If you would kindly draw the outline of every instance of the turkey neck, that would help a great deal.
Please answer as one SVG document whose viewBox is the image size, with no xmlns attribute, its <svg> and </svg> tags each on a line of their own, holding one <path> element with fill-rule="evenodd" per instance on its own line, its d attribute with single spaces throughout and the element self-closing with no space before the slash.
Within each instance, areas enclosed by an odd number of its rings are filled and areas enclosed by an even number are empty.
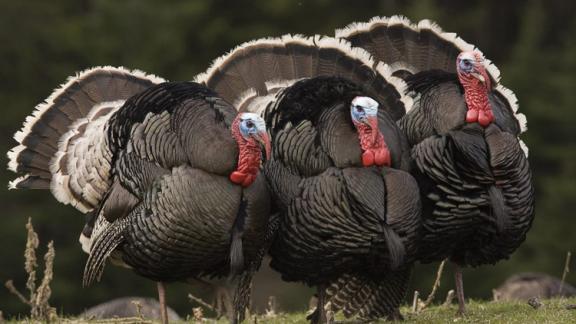
<svg viewBox="0 0 576 324">
<path fill-rule="evenodd" d="M 239 151 L 237 167 L 230 175 L 230 180 L 235 183 L 247 187 L 255 180 L 259 170 L 261 158 L 261 149 L 259 145 L 255 140 L 251 138 L 248 140 L 241 135 L 239 129 L 239 117 L 232 123 L 232 134 L 237 143 Z"/>
<path fill-rule="evenodd" d="M 360 144 L 363 151 L 372 150 L 381 148 L 385 147 L 384 137 L 383 136 L 377 127 L 373 127 L 362 123 L 358 123 L 354 126 L 356 126 L 358 133 Z"/>
<path fill-rule="evenodd" d="M 481 126 L 485 127 L 493 121 L 493 114 L 491 105 L 488 98 L 488 90 L 490 87 L 490 82 L 487 76 L 485 76 L 486 80 L 486 85 L 476 78 L 470 75 L 463 75 L 459 74 L 459 79 L 464 89 L 465 100 L 469 111 L 474 111 L 478 112 L 477 117 L 473 118 L 469 120 L 470 113 L 467 114 L 467 122 L 478 122 Z"/>
<path fill-rule="evenodd" d="M 357 130 L 361 148 L 363 152 L 362 157 L 362 162 L 363 166 L 368 167 L 373 165 L 382 166 L 386 165 L 391 166 L 390 153 L 386 144 L 383 136 L 378 127 L 378 121 L 376 117 L 369 118 L 369 124 L 354 122 L 354 124 Z"/>
</svg>

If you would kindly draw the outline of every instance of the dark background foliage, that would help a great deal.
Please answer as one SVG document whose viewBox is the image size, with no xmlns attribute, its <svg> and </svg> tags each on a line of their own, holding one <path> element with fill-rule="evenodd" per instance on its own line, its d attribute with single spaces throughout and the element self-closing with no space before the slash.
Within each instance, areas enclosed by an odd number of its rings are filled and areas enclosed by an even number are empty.
<svg viewBox="0 0 576 324">
<path fill-rule="evenodd" d="M 571 1 L 481 1 L 477 0 L 363 1 L 299 1 L 279 0 L 225 1 L 51 0 L 0 0 L 0 152 L 7 152 L 15 143 L 11 138 L 34 106 L 47 97 L 54 88 L 76 72 L 96 65 L 109 65 L 136 68 L 173 80 L 189 80 L 207 68 L 212 60 L 244 41 L 266 36 L 277 36 L 288 33 L 327 34 L 354 21 L 365 21 L 376 15 L 404 14 L 414 21 L 429 18 L 477 46 L 501 68 L 504 84 L 515 91 L 520 101 L 521 111 L 528 116 L 529 131 L 522 137 L 529 146 L 537 193 L 537 217 L 525 243 L 510 259 L 499 264 L 464 271 L 467 296 L 474 298 L 491 298 L 491 290 L 510 274 L 522 271 L 543 271 L 555 275 L 561 275 L 566 250 L 576 251 L 575 227 L 576 189 L 576 3 Z M 49 240 L 55 240 L 56 254 L 52 304 L 65 314 L 75 314 L 92 305 L 118 296 L 155 295 L 155 284 L 122 269 L 109 266 L 102 281 L 89 288 L 81 288 L 81 276 L 86 257 L 76 240 L 85 220 L 74 208 L 57 203 L 47 191 L 8 191 L 5 185 L 0 185 L 0 282 L 13 278 L 17 286 L 24 287 L 26 278 L 23 270 L 26 218 L 32 217 L 42 243 L 42 252 Z M 259 275 L 256 285 L 256 306 L 260 307 L 267 295 L 275 295 L 284 309 L 304 309 L 311 291 L 299 285 L 280 283 L 277 275 L 269 271 Z M 168 288 L 169 302 L 182 314 L 189 313 L 190 306 L 185 297 L 189 289 L 201 295 L 207 290 L 174 283 Z M 414 276 L 413 287 L 427 293 L 432 283 L 436 265 L 418 266 Z M 25 314 L 26 307 L 0 287 L 0 309 L 7 315 Z M 0 174 L 0 184 L 5 184 L 15 176 L 3 170 Z M 445 273 L 442 291 L 452 288 L 452 279 Z M 1 153 L 0 165 L 6 165 L 8 159 Z M 567 278 L 574 284 L 576 277 L 573 273 Z"/>
</svg>

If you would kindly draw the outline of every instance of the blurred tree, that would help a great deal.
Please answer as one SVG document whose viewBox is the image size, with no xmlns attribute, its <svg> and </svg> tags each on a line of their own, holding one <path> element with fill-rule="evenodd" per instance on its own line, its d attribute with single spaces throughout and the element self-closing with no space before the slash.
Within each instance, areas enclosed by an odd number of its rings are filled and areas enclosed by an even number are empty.
<svg viewBox="0 0 576 324">
<path fill-rule="evenodd" d="M 77 71 L 98 65 L 120 65 L 144 70 L 171 80 L 187 80 L 206 69 L 212 60 L 241 43 L 255 38 L 293 33 L 308 34 L 332 34 L 334 30 L 354 21 L 365 21 L 376 15 L 405 14 L 414 21 L 426 18 L 434 20 L 447 31 L 457 32 L 467 41 L 475 44 L 502 69 L 503 83 L 516 92 L 522 110 L 528 117 L 530 131 L 523 138 L 531 148 L 530 159 L 534 171 L 537 194 L 537 216 L 526 242 L 509 260 L 492 267 L 466 270 L 466 294 L 474 298 L 489 298 L 491 290 L 510 274 L 521 271 L 543 271 L 556 275 L 561 275 L 565 251 L 576 251 L 576 240 L 572 239 L 576 218 L 572 215 L 576 209 L 576 56 L 576 2 L 557 0 L 508 1 L 408 0 L 354 1 L 302 0 L 204 1 L 114 0 L 30 0 L 22 1 L 0 0 L 0 98 L 2 117 L 0 121 L 0 152 L 7 152 L 15 143 L 11 138 L 35 105 L 47 97 L 55 87 Z M 24 285 L 23 256 L 26 217 L 32 216 L 42 242 L 55 240 L 56 254 L 52 304 L 66 314 L 77 313 L 89 306 L 118 296 L 137 295 L 155 296 L 154 284 L 123 269 L 109 266 L 101 282 L 87 289 L 81 289 L 81 277 L 86 257 L 76 242 L 84 220 L 74 208 L 58 204 L 47 191 L 9 191 L 0 185 L 0 199 L 3 208 L 0 230 L 0 282 L 13 278 L 18 286 Z M 293 309 L 305 307 L 309 297 L 300 286 L 277 283 L 278 277 L 267 272 L 259 276 L 256 286 L 257 299 L 261 304 L 269 294 L 276 294 L 281 306 Z M 412 285 L 425 293 L 431 286 L 436 265 L 418 266 Z M 169 289 L 169 302 L 182 314 L 189 312 L 190 306 L 185 297 L 188 286 L 181 284 Z M 26 307 L 0 287 L 0 309 L 7 315 L 25 314 Z M 5 184 L 15 176 L 7 171 L 1 171 L 0 182 Z M 445 277 L 443 292 L 451 287 L 452 281 Z M 7 158 L 2 153 L 0 163 L 6 166 Z M 573 272 L 567 280 L 576 281 Z"/>
</svg>

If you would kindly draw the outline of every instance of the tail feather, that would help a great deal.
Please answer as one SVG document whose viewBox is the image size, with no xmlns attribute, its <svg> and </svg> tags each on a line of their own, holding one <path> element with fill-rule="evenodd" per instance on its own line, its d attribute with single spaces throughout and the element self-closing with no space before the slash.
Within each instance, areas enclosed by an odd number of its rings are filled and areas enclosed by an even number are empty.
<svg viewBox="0 0 576 324">
<path fill-rule="evenodd" d="M 390 268 L 394 270 L 397 269 L 404 264 L 404 261 L 406 257 L 406 250 L 403 242 L 399 235 L 390 227 L 385 225 L 383 233 L 387 247 L 389 257 L 390 261 Z"/>
<path fill-rule="evenodd" d="M 406 294 L 411 273 L 411 267 L 385 273 L 380 278 L 369 278 L 363 275 L 356 275 L 346 274 L 333 283 L 327 291 L 328 299 L 331 304 L 334 311 L 342 311 L 347 318 L 357 315 L 364 319 L 372 320 L 384 317 L 397 319 L 399 315 L 399 307 L 403 300 Z"/>
<path fill-rule="evenodd" d="M 13 136 L 19 144 L 8 153 L 9 163 L 7 168 L 22 175 L 9 184 L 10 188 L 51 189 L 56 198 L 64 203 L 70 203 L 82 211 L 88 211 L 94 207 L 94 201 L 101 196 L 102 184 L 90 183 L 91 173 L 83 177 L 82 172 L 94 173 L 95 166 L 103 166 L 109 169 L 109 157 L 102 151 L 105 144 L 105 121 L 114 110 L 120 107 L 127 98 L 163 80 L 139 71 L 130 71 L 123 68 L 97 67 L 79 73 L 57 89 L 27 117 L 21 130 Z M 76 190 L 69 184 L 76 184 Z"/>
<path fill-rule="evenodd" d="M 90 254 L 85 266 L 83 281 L 83 286 L 89 286 L 95 281 L 99 281 L 104 269 L 106 260 L 110 255 L 124 240 L 124 231 L 133 219 L 129 216 L 118 220 L 111 224 L 106 228 L 92 241 L 90 249 Z"/>
<path fill-rule="evenodd" d="M 392 75 L 392 70 L 373 61 L 367 52 L 359 48 L 352 48 L 347 41 L 328 37 L 307 37 L 287 35 L 280 38 L 268 38 L 252 41 L 241 45 L 224 56 L 216 60 L 206 72 L 197 76 L 195 81 L 204 84 L 216 91 L 228 102 L 240 102 L 242 109 L 250 111 L 261 111 L 261 109 L 246 107 L 246 104 L 267 105 L 254 98 L 254 94 L 263 97 L 279 92 L 278 85 L 288 86 L 299 79 L 323 76 L 340 76 L 366 86 L 371 93 L 376 93 L 380 102 L 400 99 L 405 105 L 394 104 L 385 107 L 394 119 L 400 118 L 412 105 L 411 99 L 403 95 L 406 85 L 402 80 Z M 269 96 L 270 101 L 275 96 Z"/>
<path fill-rule="evenodd" d="M 505 199 L 501 190 L 497 186 L 491 185 L 488 189 L 489 196 L 491 204 L 489 205 L 491 206 L 494 219 L 498 232 L 503 232 L 506 226 L 507 220 L 507 216 L 505 204 Z"/>
</svg>

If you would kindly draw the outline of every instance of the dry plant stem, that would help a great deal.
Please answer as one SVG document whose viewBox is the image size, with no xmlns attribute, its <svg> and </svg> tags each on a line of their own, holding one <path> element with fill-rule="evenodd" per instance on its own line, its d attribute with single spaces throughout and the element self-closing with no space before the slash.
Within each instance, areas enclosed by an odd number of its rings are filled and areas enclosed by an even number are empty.
<svg viewBox="0 0 576 324">
<path fill-rule="evenodd" d="M 221 317 L 221 314 L 219 314 L 219 311 L 211 305 L 207 303 L 200 298 L 196 297 L 190 293 L 189 292 L 188 297 L 190 300 L 199 304 L 203 307 L 204 307 L 212 311 L 216 312 L 218 317 Z"/>
<path fill-rule="evenodd" d="M 142 305 L 139 301 L 135 300 L 132 300 L 131 303 L 136 307 L 136 311 L 139 318 L 143 318 L 142 311 Z"/>
<path fill-rule="evenodd" d="M 570 270 L 569 266 L 570 266 L 571 253 L 572 252 L 568 251 L 566 257 L 566 258 L 565 264 L 563 272 L 560 286 L 559 290 L 559 294 L 562 295 L 562 292 L 563 290 L 566 277 Z"/>
<path fill-rule="evenodd" d="M 16 296 L 24 303 L 30 305 L 30 301 L 25 298 L 15 287 L 12 280 L 8 280 L 7 282 L 6 280 L 5 286 L 10 292 Z"/>
<path fill-rule="evenodd" d="M 417 313 L 418 311 L 418 305 L 419 295 L 419 291 L 415 291 L 414 294 L 412 305 L 412 311 L 413 313 Z"/>
<path fill-rule="evenodd" d="M 34 303 L 36 299 L 36 270 L 37 266 L 36 250 L 39 245 L 39 240 L 37 235 L 34 230 L 30 217 L 26 225 L 27 233 L 27 239 L 25 253 L 25 270 L 28 275 L 26 286 L 30 293 L 29 303 L 34 309 Z"/>
<path fill-rule="evenodd" d="M 51 295 L 51 291 L 50 284 L 53 278 L 53 266 L 54 262 L 55 252 L 53 245 L 53 240 L 48 245 L 48 250 L 44 257 L 45 263 L 44 276 L 42 281 L 36 292 L 36 300 L 32 301 L 34 306 L 32 312 L 32 318 L 42 318 L 47 319 L 51 317 L 52 309 L 49 305 L 49 299 Z"/>
<path fill-rule="evenodd" d="M 446 259 L 440 263 L 440 264 L 437 271 L 436 278 L 431 291 L 427 298 L 424 302 L 423 305 L 420 310 L 421 310 L 429 306 L 432 302 L 436 294 L 437 290 L 440 286 L 440 281 L 446 261 Z"/>
<path fill-rule="evenodd" d="M 38 266 L 37 262 L 36 253 L 39 243 L 38 235 L 34 230 L 30 217 L 26 225 L 27 233 L 27 239 L 25 253 L 25 270 L 28 275 L 28 279 L 26 283 L 26 287 L 30 294 L 28 299 L 17 290 L 11 280 L 6 282 L 6 286 L 9 291 L 15 295 L 24 303 L 31 307 L 30 316 L 31 320 L 36 321 L 42 321 L 47 322 L 56 319 L 56 310 L 49 305 L 49 299 L 51 295 L 51 291 L 50 284 L 53 278 L 53 267 L 55 255 L 54 247 L 52 240 L 48 245 L 48 250 L 44 257 L 45 265 L 43 278 L 38 288 L 36 285 L 36 270 Z"/>
<path fill-rule="evenodd" d="M 163 282 L 157 282 L 157 286 L 159 297 L 160 308 L 161 316 L 161 320 L 162 324 L 168 324 L 168 317 L 167 313 L 166 296 L 165 286 Z"/>
<path fill-rule="evenodd" d="M 454 290 L 449 290 L 448 292 L 444 303 L 443 306 L 447 306 L 451 305 L 454 298 L 454 294 L 455 294 Z"/>
</svg>

